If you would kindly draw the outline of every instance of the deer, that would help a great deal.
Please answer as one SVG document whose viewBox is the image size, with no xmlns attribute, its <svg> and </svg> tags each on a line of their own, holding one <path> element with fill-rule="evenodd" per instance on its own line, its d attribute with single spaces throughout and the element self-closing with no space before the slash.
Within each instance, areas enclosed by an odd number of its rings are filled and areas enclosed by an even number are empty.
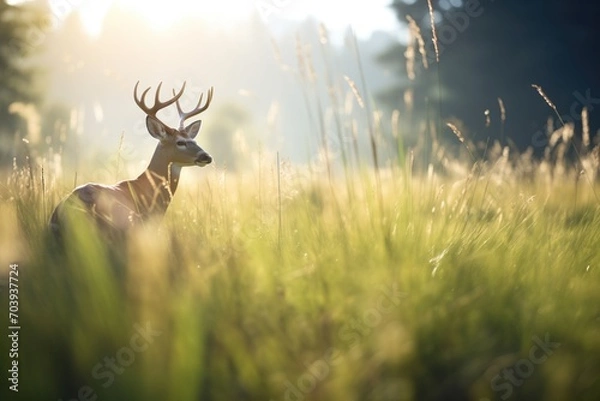
<svg viewBox="0 0 600 401">
<path fill-rule="evenodd" d="M 139 226 L 151 219 L 164 216 L 178 186 L 182 167 L 191 166 L 204 167 L 212 162 L 212 157 L 196 143 L 195 139 L 202 125 L 202 120 L 195 121 L 185 126 L 186 120 L 202 113 L 209 107 L 213 97 L 214 87 L 209 87 L 206 102 L 202 104 L 204 93 L 200 95 L 197 105 L 191 111 L 183 112 L 179 101 L 185 90 L 185 81 L 177 94 L 173 89 L 173 95 L 169 100 L 160 101 L 161 80 L 157 87 L 152 108 L 146 104 L 146 95 L 152 89 L 148 86 L 138 98 L 139 80 L 134 87 L 134 101 L 146 115 L 146 126 L 150 135 L 159 141 L 147 168 L 137 178 L 121 181 L 113 185 L 106 185 L 95 183 L 87 183 L 77 187 L 58 204 L 54 210 L 49 223 L 50 230 L 56 238 L 61 238 L 65 227 L 68 223 L 67 214 L 75 212 L 91 218 L 92 223 L 98 228 L 101 234 L 105 234 L 111 239 L 120 239 L 134 227 Z M 179 128 L 171 128 L 157 117 L 157 112 L 173 104 L 175 103 L 179 116 Z"/>
</svg>

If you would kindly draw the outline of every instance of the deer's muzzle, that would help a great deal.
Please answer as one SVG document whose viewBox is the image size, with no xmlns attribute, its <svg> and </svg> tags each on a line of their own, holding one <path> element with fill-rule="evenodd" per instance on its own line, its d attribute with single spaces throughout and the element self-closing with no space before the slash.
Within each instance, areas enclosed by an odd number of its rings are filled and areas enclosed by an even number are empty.
<svg viewBox="0 0 600 401">
<path fill-rule="evenodd" d="M 195 161 L 195 164 L 201 167 L 206 166 L 206 165 L 211 163 L 212 162 L 212 158 L 209 154 L 205 152 L 201 152 L 197 157 Z"/>
</svg>

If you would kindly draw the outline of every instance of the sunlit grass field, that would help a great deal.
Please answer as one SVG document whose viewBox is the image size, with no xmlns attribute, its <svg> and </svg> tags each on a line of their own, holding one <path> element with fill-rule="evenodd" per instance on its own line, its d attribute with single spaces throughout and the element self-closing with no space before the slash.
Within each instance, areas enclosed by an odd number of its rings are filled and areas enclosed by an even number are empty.
<svg viewBox="0 0 600 401">
<path fill-rule="evenodd" d="M 0 197 L 2 279 L 7 281 L 10 262 L 19 263 L 19 394 L 12 393 L 3 379 L 2 399 L 48 400 L 432 400 L 599 400 L 600 393 L 600 210 L 594 177 L 580 177 L 567 161 L 537 163 L 504 154 L 495 159 L 464 163 L 457 173 L 411 172 L 411 160 L 382 169 L 358 168 L 341 177 L 282 163 L 263 155 L 261 171 L 235 174 L 209 167 L 181 185 L 163 221 L 131 233 L 128 243 L 107 246 L 83 223 L 66 237 L 67 249 L 61 252 L 49 238 L 46 227 L 53 206 L 73 188 L 66 179 L 53 181 L 38 168 L 18 167 L 3 176 Z M 1 336 L 4 376 L 8 365 L 9 338 Z M 8 310 L 4 280 L 1 315 Z"/>
</svg>

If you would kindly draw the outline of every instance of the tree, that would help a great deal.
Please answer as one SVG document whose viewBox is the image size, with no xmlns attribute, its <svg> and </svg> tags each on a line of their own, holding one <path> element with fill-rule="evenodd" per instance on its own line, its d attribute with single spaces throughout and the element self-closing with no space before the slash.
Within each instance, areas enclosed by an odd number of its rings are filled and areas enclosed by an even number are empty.
<svg viewBox="0 0 600 401">
<path fill-rule="evenodd" d="M 535 146 L 534 134 L 543 129 L 547 119 L 553 112 L 532 88 L 532 84 L 540 84 L 564 117 L 577 122 L 583 105 L 587 105 L 598 129 L 600 111 L 593 113 L 596 96 L 600 96 L 598 76 L 592 68 L 599 28 L 595 20 L 600 10 L 600 5 L 594 2 L 554 0 L 505 0 L 501 1 L 481 0 L 431 0 L 438 16 L 436 27 L 440 52 L 440 62 L 436 63 L 433 52 L 431 29 L 426 0 L 419 0 L 410 5 L 400 0 L 395 0 L 392 5 L 402 24 L 407 23 L 406 15 L 410 15 L 421 29 L 428 52 L 429 69 L 418 68 L 414 81 L 403 79 L 396 87 L 380 95 L 385 103 L 392 108 L 402 104 L 402 92 L 410 87 L 414 90 L 415 105 L 442 119 L 457 118 L 463 121 L 475 139 L 501 138 L 499 97 L 503 100 L 507 116 L 504 133 L 521 147 Z M 398 44 L 380 56 L 380 62 L 390 65 L 403 75 L 407 73 L 405 57 L 406 46 Z M 488 109 L 493 123 L 488 128 L 484 114 Z"/>
<path fill-rule="evenodd" d="M 233 103 L 226 103 L 215 110 L 211 118 L 207 123 L 203 135 L 206 140 L 207 144 L 204 148 L 215 158 L 217 165 L 226 167 L 230 171 L 236 171 L 242 166 L 249 156 L 246 150 L 249 137 L 252 137 L 251 126 L 251 120 L 246 110 L 240 105 Z"/>
<path fill-rule="evenodd" d="M 0 0 L 0 151 L 0 164 L 5 164 L 11 153 L 13 134 L 22 122 L 19 117 L 10 111 L 10 105 L 16 102 L 27 103 L 36 103 L 39 99 L 39 95 L 36 90 L 35 78 L 37 70 L 30 63 L 30 57 L 35 53 L 44 19 L 44 15 L 39 8 L 23 5 L 15 6 L 8 4 L 6 0 Z"/>
</svg>

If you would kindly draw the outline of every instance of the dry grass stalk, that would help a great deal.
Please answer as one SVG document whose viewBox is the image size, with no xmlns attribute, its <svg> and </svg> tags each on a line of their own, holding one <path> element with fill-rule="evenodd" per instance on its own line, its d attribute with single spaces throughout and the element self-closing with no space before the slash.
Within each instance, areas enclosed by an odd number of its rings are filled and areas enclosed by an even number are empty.
<svg viewBox="0 0 600 401">
<path fill-rule="evenodd" d="M 465 139 L 463 135 L 456 125 L 453 124 L 448 122 L 446 124 L 453 132 L 459 140 L 460 142 L 464 144 L 465 143 Z"/>
<path fill-rule="evenodd" d="M 361 96 L 356 84 L 351 78 L 346 75 L 343 76 L 351 89 L 355 97 L 360 108 L 364 109 L 365 105 L 362 96 Z"/>
<path fill-rule="evenodd" d="M 532 86 L 544 100 L 550 108 L 552 108 L 559 119 L 562 125 L 564 126 L 565 124 L 557 109 L 555 105 L 545 93 L 540 85 L 532 84 Z"/>
<path fill-rule="evenodd" d="M 418 43 L 418 49 L 422 59 L 423 66 L 427 69 L 429 65 L 428 63 L 426 50 L 425 45 L 425 41 L 422 35 L 419 27 L 415 20 L 409 15 L 407 15 L 406 18 L 409 24 L 409 32 L 411 45 L 412 47 L 415 41 Z"/>
<path fill-rule="evenodd" d="M 328 43 L 329 41 L 329 36 L 328 31 L 326 27 L 323 23 L 320 23 L 319 26 L 319 39 L 321 44 L 324 45 Z"/>
<path fill-rule="evenodd" d="M 562 138 L 562 128 L 557 130 L 556 130 L 550 135 L 549 144 L 549 148 L 551 149 L 555 147 L 558 143 L 559 139 Z"/>
<path fill-rule="evenodd" d="M 403 99 L 405 104 L 408 111 L 412 110 L 414 106 L 414 90 L 409 88 L 404 91 L 403 95 Z"/>
<path fill-rule="evenodd" d="M 434 11 L 432 5 L 431 0 L 427 0 L 428 4 L 429 13 L 430 17 L 430 21 L 432 30 L 432 39 L 436 56 L 436 62 L 439 63 L 439 53 L 438 42 L 437 33 L 435 25 L 435 20 Z"/>
<path fill-rule="evenodd" d="M 589 149 L 590 145 L 590 134 L 589 117 L 589 113 L 587 107 L 584 107 L 581 114 L 582 118 L 582 135 L 583 145 L 586 150 Z"/>
<path fill-rule="evenodd" d="M 501 114 L 501 120 L 503 124 L 506 120 L 506 111 L 504 103 L 502 99 L 503 98 L 498 97 L 498 101 L 499 107 Z"/>
<path fill-rule="evenodd" d="M 406 67 L 408 79 L 412 81 L 416 79 L 415 68 L 415 54 L 414 41 L 411 40 L 407 46 L 404 54 L 406 61 Z"/>
<path fill-rule="evenodd" d="M 531 85 L 538 93 L 552 109 L 556 110 L 556 106 L 553 103 L 545 93 L 541 87 L 541 86 L 534 84 Z"/>
<path fill-rule="evenodd" d="M 574 129 L 574 125 L 573 123 L 569 123 L 565 125 L 561 131 L 562 131 L 562 139 L 565 144 L 567 144 L 571 141 L 574 136 L 575 131 Z"/>
</svg>

